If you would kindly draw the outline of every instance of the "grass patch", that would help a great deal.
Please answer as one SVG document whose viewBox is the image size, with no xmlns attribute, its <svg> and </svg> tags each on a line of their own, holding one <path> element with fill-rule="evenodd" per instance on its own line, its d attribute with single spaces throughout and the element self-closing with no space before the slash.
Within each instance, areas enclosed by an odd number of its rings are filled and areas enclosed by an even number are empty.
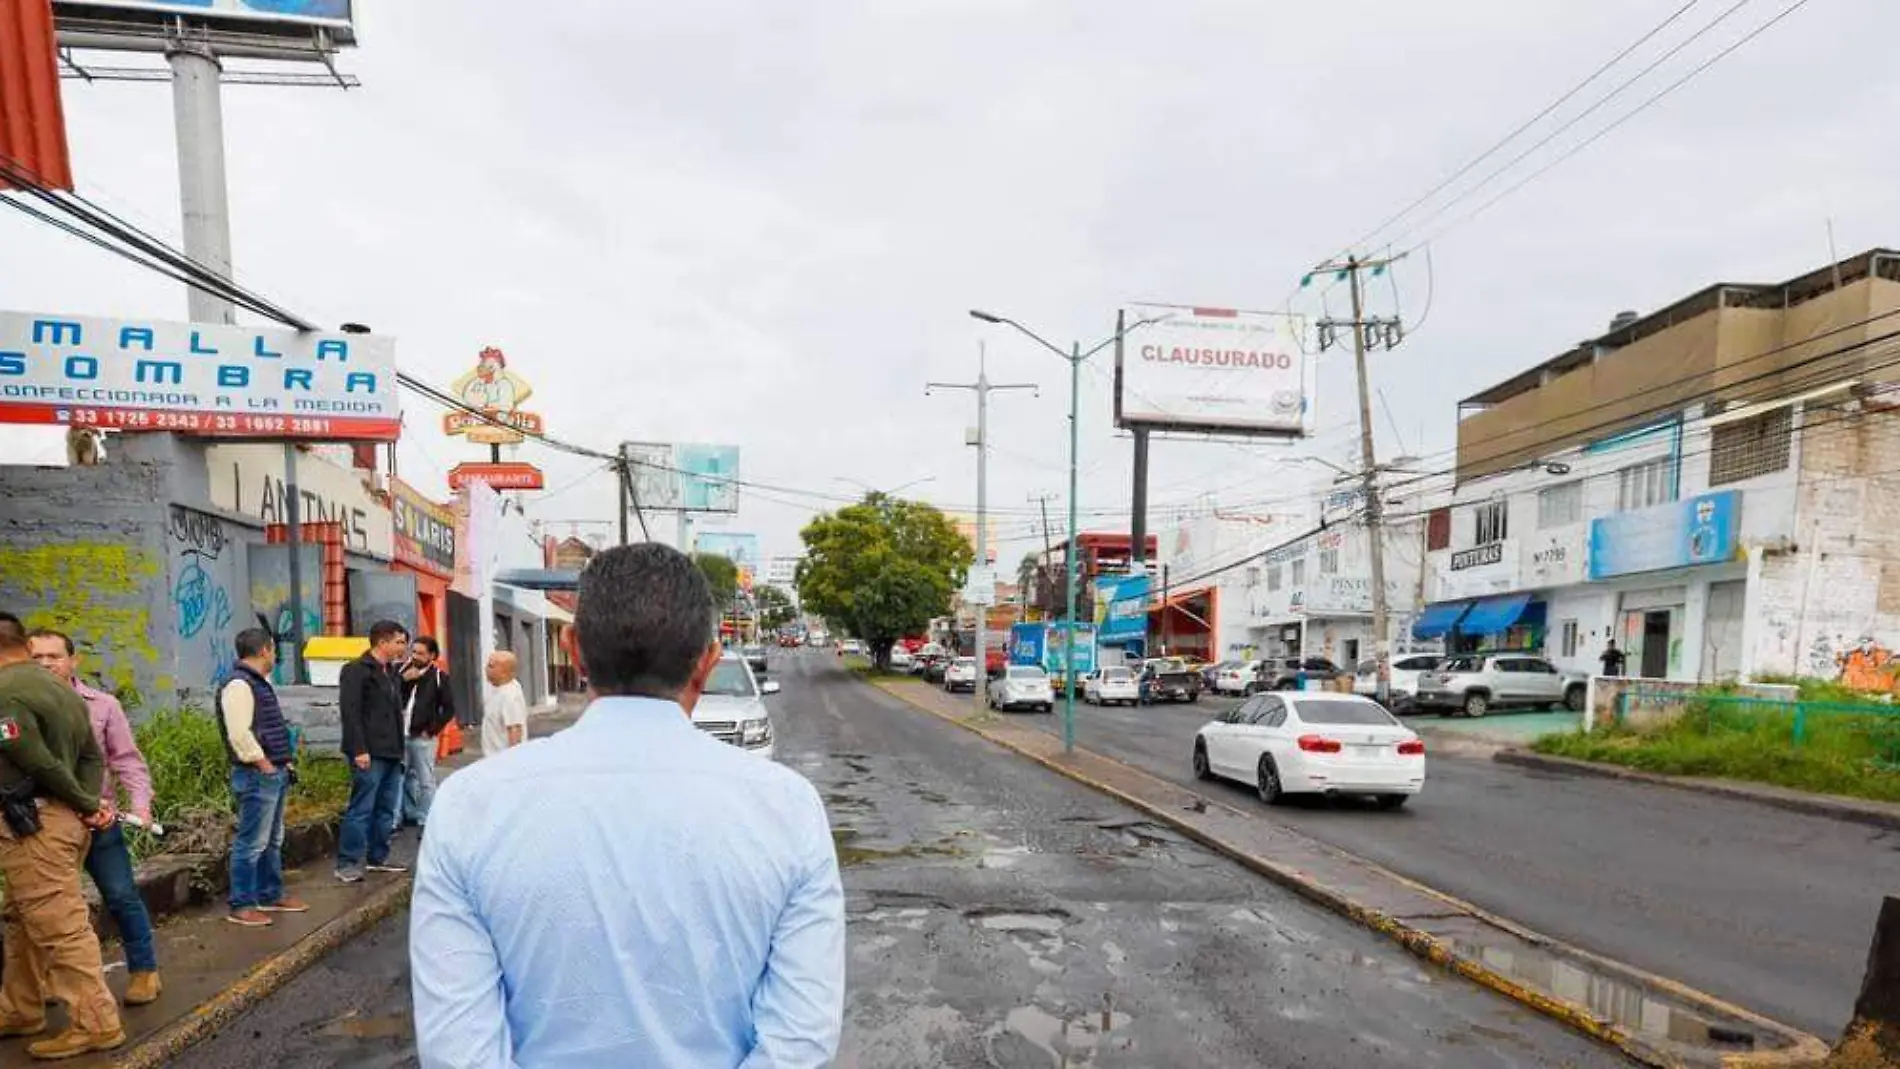
<svg viewBox="0 0 1900 1069">
<path fill-rule="evenodd" d="M 888 670 L 879 670 L 869 657 L 857 655 L 846 655 L 841 659 L 847 669 L 861 678 L 877 680 L 909 679 L 915 678 L 908 673 Z"/>
<path fill-rule="evenodd" d="M 1609 725 L 1593 730 L 1546 736 L 1531 743 L 1535 752 L 1623 766 L 1660 774 L 1725 778 L 1887 802 L 1900 802 L 1900 716 L 1873 708 L 1863 713 L 1846 710 L 1808 710 L 1799 744 L 1795 736 L 1795 713 L 1788 707 L 1703 700 L 1691 702 L 1671 723 L 1639 728 Z"/>
<path fill-rule="evenodd" d="M 160 853 L 219 852 L 227 848 L 235 823 L 235 806 L 230 787 L 230 765 L 218 726 L 212 717 L 189 707 L 162 709 L 135 726 L 135 737 L 151 771 L 154 788 L 154 818 L 168 830 L 162 841 L 135 830 L 128 837 L 135 858 Z M 338 816 L 347 802 L 350 778 L 347 763 L 339 756 L 315 757 L 306 751 L 299 762 L 299 784 L 291 791 L 286 820 L 294 823 Z"/>
</svg>

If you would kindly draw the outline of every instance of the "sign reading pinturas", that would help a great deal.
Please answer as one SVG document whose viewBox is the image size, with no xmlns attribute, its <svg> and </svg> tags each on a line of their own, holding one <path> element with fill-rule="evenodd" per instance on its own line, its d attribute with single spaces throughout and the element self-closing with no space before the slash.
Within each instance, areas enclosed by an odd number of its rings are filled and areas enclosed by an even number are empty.
<svg viewBox="0 0 1900 1069">
<path fill-rule="evenodd" d="M 393 340 L 381 336 L 238 327 L 229 325 L 0 312 L 0 422 L 69 425 L 128 431 L 166 431 L 203 436 L 284 439 L 395 441 L 401 429 Z"/>
<path fill-rule="evenodd" d="M 1450 560 L 1450 570 L 1460 571 L 1475 567 L 1497 564 L 1503 562 L 1505 546 L 1503 542 L 1494 542 L 1452 553 Z"/>
</svg>

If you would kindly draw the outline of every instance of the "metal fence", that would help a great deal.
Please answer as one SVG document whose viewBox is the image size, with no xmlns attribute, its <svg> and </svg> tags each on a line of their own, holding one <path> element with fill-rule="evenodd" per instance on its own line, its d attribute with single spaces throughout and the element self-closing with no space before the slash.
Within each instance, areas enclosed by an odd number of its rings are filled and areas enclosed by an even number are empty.
<svg viewBox="0 0 1900 1069">
<path fill-rule="evenodd" d="M 1861 752 L 1873 763 L 1886 771 L 1900 771 L 1900 706 L 1880 703 L 1852 703 L 1765 698 L 1710 692 L 1648 691 L 1638 686 L 1617 695 L 1613 717 L 1618 728 L 1631 726 L 1632 705 L 1643 712 L 1637 719 L 1652 726 L 1662 723 L 1682 724 L 1707 735 L 1735 733 L 1757 735 L 1766 746 L 1779 742 L 1797 750 L 1816 744 L 1834 745 Z"/>
</svg>

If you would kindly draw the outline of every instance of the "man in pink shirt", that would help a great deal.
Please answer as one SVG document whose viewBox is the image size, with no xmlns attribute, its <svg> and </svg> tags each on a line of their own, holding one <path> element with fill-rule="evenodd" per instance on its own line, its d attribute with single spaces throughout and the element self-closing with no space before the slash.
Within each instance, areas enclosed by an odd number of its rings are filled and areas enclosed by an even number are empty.
<svg viewBox="0 0 1900 1069">
<path fill-rule="evenodd" d="M 126 811 L 150 825 L 153 793 L 149 769 L 136 744 L 127 716 L 117 698 L 84 684 L 75 674 L 78 660 L 72 638 L 58 631 L 42 629 L 29 635 L 29 653 L 35 661 L 75 689 L 89 710 L 93 732 L 104 752 L 107 768 L 100 795 L 117 806 L 121 788 L 130 800 Z M 104 830 L 94 832 L 85 867 L 99 888 L 103 903 L 116 924 L 125 950 L 129 981 L 124 1001 L 130 1006 L 154 1002 L 161 992 L 152 922 L 137 885 L 132 862 L 121 825 L 116 822 Z"/>
</svg>

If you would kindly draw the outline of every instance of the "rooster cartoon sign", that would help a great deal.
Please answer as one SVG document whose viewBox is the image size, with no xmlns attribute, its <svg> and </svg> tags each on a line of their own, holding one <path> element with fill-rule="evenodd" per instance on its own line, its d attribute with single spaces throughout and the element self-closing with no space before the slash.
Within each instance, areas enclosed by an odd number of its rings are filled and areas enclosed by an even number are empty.
<svg viewBox="0 0 1900 1069">
<path fill-rule="evenodd" d="M 526 380 L 507 368 L 507 358 L 501 349 L 491 346 L 481 350 L 475 368 L 456 379 L 451 386 L 452 394 L 465 405 L 486 415 L 487 420 L 465 411 L 451 412 L 444 417 L 443 432 L 450 435 L 464 434 L 473 443 L 495 445 L 519 444 L 527 434 L 542 434 L 543 424 L 540 415 L 522 411 L 519 406 L 532 395 L 533 390 Z M 488 420 L 498 420 L 506 426 L 497 426 Z"/>
</svg>

